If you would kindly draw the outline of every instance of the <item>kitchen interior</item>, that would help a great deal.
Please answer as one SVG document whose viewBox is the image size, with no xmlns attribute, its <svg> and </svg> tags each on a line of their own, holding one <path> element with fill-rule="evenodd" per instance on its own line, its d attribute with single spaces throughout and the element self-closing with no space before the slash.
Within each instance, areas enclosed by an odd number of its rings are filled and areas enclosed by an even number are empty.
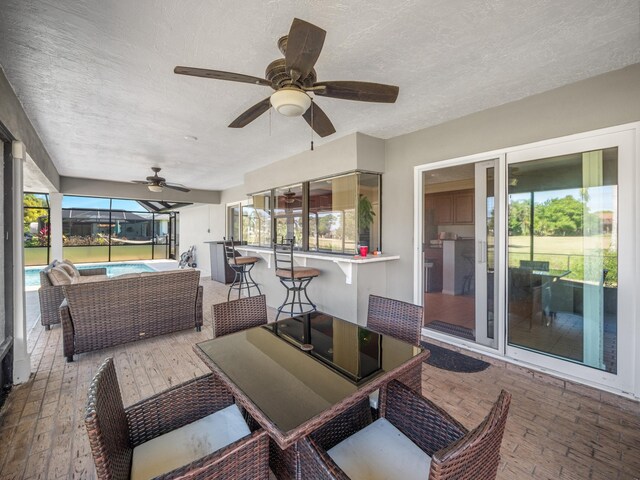
<svg viewBox="0 0 640 480">
<path fill-rule="evenodd" d="M 470 164 L 428 171 L 424 173 L 424 242 L 423 247 L 424 283 L 424 327 L 475 341 L 475 243 L 474 202 L 475 196 L 474 165 Z"/>
</svg>

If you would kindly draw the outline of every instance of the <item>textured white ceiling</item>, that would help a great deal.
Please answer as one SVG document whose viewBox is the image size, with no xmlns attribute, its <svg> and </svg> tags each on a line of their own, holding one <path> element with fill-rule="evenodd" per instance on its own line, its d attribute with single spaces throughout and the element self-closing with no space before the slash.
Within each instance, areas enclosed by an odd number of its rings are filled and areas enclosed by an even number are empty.
<svg viewBox="0 0 640 480">
<path fill-rule="evenodd" d="M 226 127 L 239 114 L 272 92 L 266 87 L 173 75 L 174 65 L 204 67 L 261 76 L 269 62 L 281 56 L 276 45 L 277 38 L 287 33 L 293 17 L 301 18 L 328 30 L 324 49 L 316 65 L 319 80 L 360 80 L 400 85 L 398 103 L 381 105 L 319 98 L 318 103 L 334 122 L 337 133 L 315 143 L 320 144 L 356 131 L 386 139 L 632 64 L 640 61 L 640 3 L 636 0 L 469 0 L 237 1 L 185 0 L 181 1 L 123 0 L 0 0 L 0 63 L 62 175 L 123 181 L 147 176 L 152 165 L 162 166 L 167 180 L 200 189 L 219 189 L 241 183 L 244 172 L 309 149 L 310 131 L 303 119 L 266 114 L 242 130 Z M 184 135 L 198 136 L 198 142 L 184 140 Z"/>
</svg>

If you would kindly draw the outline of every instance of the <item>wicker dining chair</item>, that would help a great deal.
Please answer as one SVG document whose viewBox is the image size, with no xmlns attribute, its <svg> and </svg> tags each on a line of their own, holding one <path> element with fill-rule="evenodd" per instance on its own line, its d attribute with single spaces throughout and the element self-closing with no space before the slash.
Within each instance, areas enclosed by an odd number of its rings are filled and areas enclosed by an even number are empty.
<svg viewBox="0 0 640 480">
<path fill-rule="evenodd" d="M 388 387 L 388 394 L 381 410 L 381 418 L 373 422 L 366 400 L 358 404 L 299 443 L 301 478 L 312 478 L 316 480 L 342 480 L 366 478 L 372 480 L 379 478 L 427 478 L 431 480 L 495 480 L 500 459 L 500 449 L 511 399 L 511 394 L 503 390 L 485 419 L 474 429 L 470 431 L 439 407 L 397 381 L 392 381 Z M 425 468 L 416 472 L 411 467 Z"/>
<path fill-rule="evenodd" d="M 267 315 L 266 300 L 266 296 L 263 294 L 258 296 L 248 297 L 212 305 L 213 325 L 213 334 L 214 338 L 219 337 L 250 328 L 266 324 L 268 320 Z"/>
<path fill-rule="evenodd" d="M 369 300 L 367 318 L 367 328 L 382 334 L 388 335 L 419 347 L 421 338 L 421 329 L 423 322 L 423 308 L 417 305 L 389 298 L 374 295 L 370 295 Z M 422 364 L 403 375 L 398 379 L 421 395 L 422 382 Z M 370 397 L 371 408 L 377 409 L 382 400 L 377 397 L 385 395 L 384 388 L 380 392 L 376 391 Z"/>
<path fill-rule="evenodd" d="M 124 408 L 112 357 L 107 358 L 99 368 L 90 386 L 85 421 L 98 479 L 111 480 L 145 478 L 199 478 L 215 478 L 234 479 L 257 478 L 265 479 L 269 478 L 268 455 L 268 437 L 266 431 L 255 427 L 251 428 L 245 422 L 229 391 L 210 374 L 190 380 L 128 407 Z M 187 464 L 179 463 L 186 458 Z"/>
<path fill-rule="evenodd" d="M 374 295 L 370 295 L 369 300 L 367 318 L 367 327 L 380 333 L 391 336 L 415 345 L 419 345 L 421 337 L 421 329 L 423 321 L 423 309 L 421 306 L 389 298 Z"/>
</svg>

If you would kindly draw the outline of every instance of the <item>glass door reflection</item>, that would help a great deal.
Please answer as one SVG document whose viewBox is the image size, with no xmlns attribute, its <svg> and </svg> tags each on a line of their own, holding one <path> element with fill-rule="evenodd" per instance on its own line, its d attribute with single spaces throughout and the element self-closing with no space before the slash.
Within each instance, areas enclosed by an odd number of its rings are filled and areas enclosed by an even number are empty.
<svg viewBox="0 0 640 480">
<path fill-rule="evenodd" d="M 618 148 L 598 150 L 516 163 L 508 166 L 508 344 L 560 358 L 612 373 L 617 373 L 617 272 L 618 268 L 617 241 L 618 219 L 617 191 L 618 175 Z"/>
</svg>

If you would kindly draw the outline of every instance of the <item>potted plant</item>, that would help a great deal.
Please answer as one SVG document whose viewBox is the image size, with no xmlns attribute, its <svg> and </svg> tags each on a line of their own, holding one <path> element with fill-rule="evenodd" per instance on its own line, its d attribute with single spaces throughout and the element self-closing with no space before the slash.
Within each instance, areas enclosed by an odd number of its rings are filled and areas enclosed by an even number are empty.
<svg viewBox="0 0 640 480">
<path fill-rule="evenodd" d="M 359 244 L 363 246 L 365 245 L 371 247 L 370 242 L 370 227 L 374 220 L 375 214 L 372 204 L 368 197 L 362 194 L 359 194 L 358 207 L 358 222 Z"/>
</svg>

